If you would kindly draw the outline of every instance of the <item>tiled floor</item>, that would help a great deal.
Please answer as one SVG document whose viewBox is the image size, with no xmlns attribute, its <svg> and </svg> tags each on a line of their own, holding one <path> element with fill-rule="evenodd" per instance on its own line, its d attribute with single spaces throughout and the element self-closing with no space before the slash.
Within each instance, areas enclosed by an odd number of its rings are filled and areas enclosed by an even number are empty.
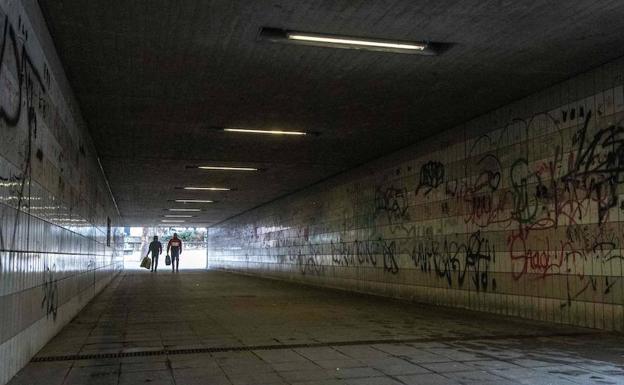
<svg viewBox="0 0 624 385">
<path fill-rule="evenodd" d="M 356 385 L 435 384 L 624 384 L 624 336 L 457 310 L 444 309 L 217 272 L 194 271 L 174 274 L 164 270 L 156 274 L 132 271 L 120 277 L 88 306 L 81 314 L 38 354 L 35 360 L 51 360 L 31 363 L 13 379 L 10 385 L 78 385 L 174 384 L 179 385 L 208 384 L 212 385 L 277 384 Z"/>
</svg>

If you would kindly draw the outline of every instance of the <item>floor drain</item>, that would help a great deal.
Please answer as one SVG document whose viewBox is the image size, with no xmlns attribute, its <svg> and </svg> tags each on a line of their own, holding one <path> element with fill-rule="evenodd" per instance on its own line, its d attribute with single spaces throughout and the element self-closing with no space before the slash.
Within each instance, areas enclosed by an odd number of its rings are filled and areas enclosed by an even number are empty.
<svg viewBox="0 0 624 385">
<path fill-rule="evenodd" d="M 242 351 L 263 350 L 275 350 L 305 348 L 366 345 L 381 344 L 421 343 L 444 342 L 458 342 L 486 340 L 522 339 L 582 336 L 594 335 L 599 332 L 579 332 L 575 333 L 560 333 L 544 335 L 511 335 L 489 336 L 455 337 L 423 338 L 393 339 L 358 340 L 327 342 L 290 344 L 281 344 L 246 346 L 213 347 L 199 348 L 149 350 L 141 351 L 110 353 L 77 354 L 73 355 L 53 356 L 38 356 L 33 358 L 30 362 L 47 362 L 80 360 L 101 359 L 109 359 L 144 356 L 175 355 Z"/>
</svg>

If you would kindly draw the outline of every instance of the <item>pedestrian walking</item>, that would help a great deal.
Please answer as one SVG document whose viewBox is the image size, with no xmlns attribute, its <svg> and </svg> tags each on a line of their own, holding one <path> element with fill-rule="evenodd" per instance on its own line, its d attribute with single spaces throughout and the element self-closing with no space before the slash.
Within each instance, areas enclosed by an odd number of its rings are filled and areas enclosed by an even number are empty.
<svg viewBox="0 0 624 385">
<path fill-rule="evenodd" d="M 162 254 L 162 246 L 161 242 L 158 241 L 158 237 L 154 236 L 152 241 L 149 245 L 148 252 L 146 256 L 149 256 L 150 252 L 152 255 L 152 259 L 151 272 L 153 272 L 157 271 L 157 270 L 159 255 Z"/>
<path fill-rule="evenodd" d="M 179 269 L 179 258 L 182 253 L 182 241 L 178 238 L 178 234 L 174 232 L 173 238 L 169 240 L 167 248 L 167 254 L 170 255 L 171 259 L 172 272 L 177 272 Z"/>
</svg>

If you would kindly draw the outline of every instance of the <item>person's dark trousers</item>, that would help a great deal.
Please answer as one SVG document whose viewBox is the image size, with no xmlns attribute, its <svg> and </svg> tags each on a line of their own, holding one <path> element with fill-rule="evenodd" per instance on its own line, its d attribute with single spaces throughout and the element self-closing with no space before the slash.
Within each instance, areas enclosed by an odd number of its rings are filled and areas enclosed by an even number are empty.
<svg viewBox="0 0 624 385">
<path fill-rule="evenodd" d="M 152 265 L 151 270 L 152 272 L 157 271 L 158 263 L 158 256 L 154 256 L 152 259 Z"/>
<path fill-rule="evenodd" d="M 179 255 L 172 254 L 171 256 L 171 260 L 172 272 L 178 271 L 179 269 Z"/>
</svg>

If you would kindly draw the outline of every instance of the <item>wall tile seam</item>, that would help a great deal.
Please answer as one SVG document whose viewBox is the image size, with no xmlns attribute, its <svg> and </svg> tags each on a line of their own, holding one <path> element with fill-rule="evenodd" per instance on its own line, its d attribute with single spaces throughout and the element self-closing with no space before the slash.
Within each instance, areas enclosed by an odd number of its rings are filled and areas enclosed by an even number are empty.
<svg viewBox="0 0 624 385">
<path fill-rule="evenodd" d="M 58 304 L 57 312 L 60 312 L 63 306 L 65 306 L 69 304 L 76 299 L 91 291 L 96 289 L 97 285 L 102 282 L 112 279 L 118 273 L 111 269 L 110 274 L 103 276 L 98 280 L 81 289 L 72 293 L 73 295 L 69 297 L 63 302 Z M 56 320 L 50 318 L 50 316 L 45 314 L 45 311 L 41 310 L 44 314 L 40 317 L 35 319 L 30 323 L 24 326 L 15 333 L 7 336 L 4 340 L 0 340 L 0 344 L 4 343 L 19 334 L 24 330 L 35 324 L 41 320 L 45 319 L 52 322 L 56 322 Z M 34 290 L 38 289 L 36 286 L 28 290 Z M 91 301 L 87 300 L 85 304 L 85 305 Z M 97 294 L 96 292 L 92 298 Z M 75 313 L 78 314 L 80 310 Z"/>
<path fill-rule="evenodd" d="M 110 263 L 110 264 L 94 268 L 84 271 L 73 274 L 56 279 L 56 283 L 67 279 L 75 279 L 83 275 L 93 273 L 107 268 L 114 267 L 119 267 L 121 264 L 121 262 L 114 263 Z M 6 292 L 1 295 L 0 294 L 0 298 L 8 296 L 19 295 L 34 289 L 41 289 L 46 283 L 41 283 L 35 285 L 23 288 L 19 290 Z M 114 272 L 118 272 L 118 269 L 111 269 L 110 271 Z M 36 274 L 46 274 L 42 271 Z M 11 273 L 4 272 L 3 275 L 7 275 Z M 56 274 L 62 275 L 61 270 Z"/>
<path fill-rule="evenodd" d="M 41 254 L 58 255 L 81 256 L 89 256 L 104 257 L 108 257 L 109 252 L 105 252 L 97 253 L 98 252 L 90 253 L 66 252 L 41 251 L 35 250 L 4 249 L 0 249 L 0 252 L 12 253 L 31 254 Z M 95 241 L 90 241 L 93 242 Z"/>
<path fill-rule="evenodd" d="M 212 229 L 213 234 L 219 234 L 219 238 L 237 239 L 241 237 L 250 237 L 260 239 L 256 242 L 261 242 L 269 236 L 277 236 L 281 239 L 301 238 L 303 235 L 296 234 L 291 236 L 284 236 L 280 234 L 289 234 L 289 232 L 280 231 L 276 232 L 266 232 L 259 236 L 251 235 L 251 231 L 245 231 L 241 233 L 238 231 L 234 232 L 230 229 L 232 225 L 240 226 L 240 223 L 234 223 L 228 228 Z M 329 225 L 343 223 L 343 219 L 337 218 L 331 218 L 326 221 L 316 221 L 307 225 L 309 237 L 347 231 L 362 230 L 370 228 L 368 224 L 361 224 L 345 227 L 341 225 L 341 229 L 337 230 L 321 232 L 313 232 L 317 229 L 324 230 L 332 227 Z M 402 219 L 400 223 L 389 223 L 377 226 L 380 227 L 399 227 L 403 224 L 424 223 L 438 221 L 441 219 L 448 220 L 459 219 L 460 221 L 467 222 L 465 213 L 460 213 L 457 215 L 441 217 L 418 217 L 421 219 Z M 503 230 L 507 228 L 500 228 L 509 220 L 505 220 L 500 222 L 483 225 L 474 225 L 489 232 L 490 225 L 499 227 L 492 231 Z M 583 226 L 589 224 L 597 224 L 597 222 L 592 222 L 584 223 L 564 224 L 559 224 L 558 227 L 575 226 Z M 624 222 L 624 219 L 620 219 L 616 217 L 604 223 L 616 225 Z M 588 204 L 578 206 L 585 211 L 591 210 L 591 204 L 596 204 L 596 202 L 591 202 Z M 298 229 L 297 232 L 301 231 L 301 227 L 293 222 L 285 222 L 286 225 Z M 350 217 L 354 223 L 362 220 L 357 218 L 368 218 L 368 215 Z M 257 219 L 250 219 L 250 222 L 261 222 Z M 513 210 L 504 209 L 503 214 Z M 535 201 L 531 201 L 528 203 L 535 203 Z M 513 221 L 512 217 L 509 221 Z M 228 235 L 221 235 L 224 233 Z"/>
<path fill-rule="evenodd" d="M 391 284 L 395 284 L 399 280 L 403 284 L 411 286 L 419 286 L 433 288 L 442 288 L 450 290 L 465 291 L 471 291 L 495 295 L 509 293 L 499 288 L 494 292 L 488 292 L 470 287 L 451 288 L 443 282 L 435 286 L 404 282 L 404 278 L 397 278 L 396 280 L 378 279 L 346 278 L 346 275 L 358 275 L 365 274 L 362 270 L 374 272 L 381 275 L 386 273 L 381 271 L 379 266 L 370 266 L 354 265 L 350 266 L 330 264 L 318 264 L 317 266 L 326 268 L 330 271 L 341 270 L 349 270 L 348 274 L 337 274 L 330 275 L 331 278 L 346 279 L 354 279 L 363 282 L 375 282 Z M 285 263 L 261 261 L 221 260 L 212 259 L 212 266 L 224 266 L 246 264 L 276 266 L 296 266 L 297 270 L 272 270 L 281 273 L 291 273 L 300 275 L 298 270 L 300 265 L 293 263 Z M 402 267 L 400 271 L 406 271 L 409 273 L 398 273 L 391 277 L 400 277 L 409 274 L 416 273 L 423 274 L 432 272 L 424 272 L 418 268 Z M 529 282 L 544 278 L 542 274 L 528 272 L 523 274 L 523 281 Z M 592 278 L 620 278 L 620 275 L 590 274 Z M 568 278 L 571 274 L 559 273 L 552 273 L 545 278 Z M 510 275 L 514 273 L 513 271 L 493 271 L 488 272 L 493 275 Z M 302 275 L 306 277 L 311 277 L 320 276 L 313 273 Z M 527 294 L 522 295 L 529 297 L 535 297 L 535 296 Z M 613 303 L 611 302 L 599 302 L 602 303 Z M 561 299 L 563 297 L 552 297 Z"/>
<path fill-rule="evenodd" d="M 34 185 L 38 189 L 52 197 L 56 197 L 57 196 L 40 183 L 37 179 L 32 178 L 23 183 Z M 88 207 L 87 203 L 88 201 L 83 193 L 79 193 L 76 197 L 76 200 L 73 202 L 64 202 L 68 204 L 68 210 L 72 211 L 69 204 L 76 203 L 78 207 L 82 206 L 78 203 L 83 203 L 82 207 Z M 5 157 L 0 154 L 0 161 L 4 162 L 13 168 L 19 170 L 20 168 L 12 162 Z M 0 204 L 7 206 L 16 210 L 24 211 L 16 207 L 7 204 L 1 201 Z M 77 214 L 78 217 L 86 221 L 93 221 L 93 218 L 89 219 L 81 215 Z M 104 232 L 104 230 L 100 228 L 92 222 L 88 222 L 93 225 L 93 227 L 99 231 Z M 81 189 L 74 188 L 75 191 L 79 192 Z M 107 209 L 102 205 L 101 205 L 102 209 Z"/>
<path fill-rule="evenodd" d="M 550 297 L 546 295 L 536 295 L 513 293 L 502 291 L 489 292 L 482 290 L 475 289 L 471 287 L 465 288 L 451 288 L 447 285 L 443 283 L 435 286 L 413 283 L 392 281 L 377 279 L 364 279 L 357 277 L 347 277 L 344 275 L 335 274 L 330 276 L 332 279 L 346 280 L 358 282 L 365 282 L 380 283 L 390 285 L 398 284 L 411 287 L 421 287 L 431 289 L 442 289 L 451 292 L 471 292 L 480 293 L 488 295 L 517 295 L 521 297 L 534 298 L 552 298 L 562 300 L 562 297 Z M 288 270 L 272 270 L 281 276 L 285 273 L 292 273 L 295 277 L 317 277 L 320 279 L 328 280 L 326 277 L 313 274 L 300 275 L 298 271 Z M 219 267 L 228 265 L 213 263 L 213 267 L 226 270 L 237 270 L 233 267 Z M 354 267 L 348 266 L 324 265 L 322 266 L 343 269 L 351 269 Z M 369 269 L 381 274 L 378 267 L 356 267 L 356 269 Z M 254 264 L 271 265 L 271 262 L 246 262 L 249 264 Z M 611 304 L 615 302 L 593 302 L 580 300 L 577 302 L 582 302 Z M 592 275 L 598 277 L 620 277 L 618 276 Z M 553 276 L 566 277 L 566 274 L 553 274 Z M 361 274 L 355 272 L 349 274 L 357 276 Z M 240 264 L 242 261 L 234 261 L 234 264 Z M 497 272 L 499 273 L 512 274 L 509 272 Z M 420 270 L 412 269 L 416 272 L 421 273 Z M 526 274 L 531 276 L 531 273 Z M 291 279 L 299 280 L 298 278 Z"/>
<path fill-rule="evenodd" d="M 511 232 L 517 231 L 517 228 L 498 228 L 492 229 L 488 227 L 479 227 L 476 231 L 459 232 L 437 233 L 421 235 L 407 236 L 402 237 L 398 236 L 388 237 L 383 238 L 387 240 L 410 240 L 423 238 L 428 239 L 453 235 L 459 236 L 466 235 L 471 235 L 478 231 L 489 234 L 499 235 Z M 305 241 L 299 244 L 266 247 L 261 246 L 264 241 L 258 241 L 254 242 L 244 242 L 250 245 L 259 245 L 258 249 L 272 249 L 287 248 L 311 245 L 311 246 L 324 245 L 331 245 L 327 242 L 319 242 Z M 579 223 L 570 225 L 564 224 L 547 230 L 555 232 L 564 230 L 571 227 L 585 227 L 590 225 L 594 225 L 597 223 Z M 309 237 L 331 236 L 337 234 L 344 234 L 343 231 L 328 232 L 311 234 Z M 356 239 L 352 241 L 333 241 L 334 244 L 348 244 L 358 242 L 372 242 L 376 239 L 358 240 Z M 364 230 L 368 231 L 371 227 L 355 227 L 348 230 L 350 232 L 355 232 Z M 390 230 L 398 225 L 383 225 L 377 227 L 381 230 Z M 607 223 L 615 227 L 624 224 L 624 220 L 620 221 L 610 221 Z M 280 238 L 280 241 L 287 240 L 298 240 L 304 237 L 296 237 Z M 422 224 L 422 221 L 418 222 L 402 222 L 401 224 Z M 227 240 L 231 241 L 241 239 L 238 237 L 228 237 Z M 460 217 L 446 217 L 442 219 L 451 219 Z M 228 250 L 226 245 L 220 248 Z M 219 247 L 213 247 L 213 249 L 219 249 Z M 275 239 L 270 240 L 275 242 Z"/>
<path fill-rule="evenodd" d="M 284 264 L 280 264 L 268 262 L 242 261 L 222 261 L 219 260 L 211 262 L 209 267 L 228 266 L 233 269 L 244 264 L 248 268 L 253 268 L 249 265 L 257 266 L 261 271 L 263 267 L 274 266 L 270 269 L 277 274 L 295 274 L 300 275 L 299 271 L 300 267 L 294 270 L 276 269 L 275 266 L 284 266 Z M 356 277 L 360 275 L 357 270 L 358 268 L 354 268 L 349 266 L 327 266 L 327 272 L 331 275 L 332 279 L 336 278 L 341 279 L 344 277 Z M 377 271 L 374 275 L 379 276 L 377 282 L 388 283 L 392 284 L 397 283 L 406 283 L 410 275 L 414 273 L 422 273 L 418 270 L 402 275 L 402 277 L 400 272 L 397 279 L 383 281 L 381 277 L 383 272 Z M 569 275 L 563 274 L 552 274 L 547 277 L 554 279 L 558 278 L 566 281 Z M 619 278 L 618 274 L 607 276 L 600 274 L 596 274 L 596 278 Z M 512 273 L 508 272 L 492 271 L 492 275 L 497 276 L 508 275 Z M 510 293 L 509 289 L 503 291 L 499 288 L 496 293 L 489 294 L 505 294 Z M 617 303 L 618 299 L 617 295 L 613 300 L 600 302 L 603 303 Z M 449 287 L 445 285 L 441 283 L 429 287 L 445 288 Z M 521 290 L 521 292 L 516 291 L 511 293 L 516 294 L 529 295 L 531 294 Z M 308 278 L 317 276 L 312 271 L 305 275 Z M 470 287 L 468 290 L 476 292 L 484 291 Z M 372 267 L 359 268 L 364 270 L 366 269 L 374 271 Z M 560 295 L 557 297 L 561 300 L 565 300 L 564 296 Z M 543 278 L 541 274 L 536 278 Z M 558 290 L 556 293 L 562 294 Z M 527 278 L 522 281 L 526 282 Z M 578 276 L 574 275 L 575 279 Z"/>
<path fill-rule="evenodd" d="M 32 214 L 1 202 L 0 204 L 13 210 L 18 211 L 22 214 L 36 219 L 40 221 L 59 228 L 75 235 L 86 239 L 90 241 L 95 242 L 102 245 L 105 245 L 105 242 L 98 241 L 95 237 L 90 237 L 80 233 L 58 224 Z M 89 222 L 89 226 L 85 226 L 94 229 L 98 228 L 94 224 Z M 102 231 L 100 236 L 106 236 L 105 232 Z"/>
<path fill-rule="evenodd" d="M 35 212 L 29 211 L 25 211 L 14 206 L 1 201 L 0 204 L 11 209 L 22 212 L 23 213 L 56 225 L 62 227 L 60 224 L 55 223 L 44 217 L 36 215 Z M 77 214 L 74 216 L 83 220 L 87 223 L 89 223 L 94 230 L 102 234 L 105 234 L 104 226 L 99 226 L 94 222 L 92 222 Z M 23 201 L 30 201 L 29 197 L 24 196 Z M 64 212 L 72 212 L 73 210 L 69 208 Z M 51 196 L 55 196 L 50 192 L 46 191 Z M 36 184 L 36 181 L 31 182 Z"/>
<path fill-rule="evenodd" d="M 72 184 L 72 189 L 77 192 L 77 196 L 76 194 L 73 202 L 64 202 L 68 204 L 76 203 L 79 208 L 82 207 L 88 207 L 87 203 L 90 201 L 86 196 L 85 193 L 81 192 L 80 189 L 73 185 Z M 52 196 L 57 197 L 53 193 L 38 180 L 33 177 L 26 182 L 34 185 L 40 190 L 48 194 L 48 196 Z M 11 161 L 5 157 L 0 154 L 0 159 L 11 167 L 16 170 L 20 170 L 22 168 Z M 109 211 L 112 207 L 106 208 L 104 204 L 97 203 L 103 210 Z M 86 216 L 77 215 L 82 219 L 87 220 Z M 79 203 L 84 203 L 81 207 Z M 91 221 L 95 220 L 92 217 L 90 220 Z M 98 225 L 93 227 L 95 227 L 99 229 Z M 98 182 L 103 183 L 102 180 Z M 6 205 L 10 207 L 12 206 Z M 68 209 L 70 208 L 68 205 Z M 17 209 L 16 207 L 13 208 Z"/>
<path fill-rule="evenodd" d="M 419 224 L 427 221 L 452 220 L 467 223 L 466 218 L 467 212 L 451 216 L 435 216 L 418 217 L 422 219 L 407 220 L 403 220 L 399 223 L 378 225 L 380 229 L 386 228 L 390 229 L 402 226 L 402 225 Z M 333 233 L 343 233 L 343 230 L 327 232 L 314 232 L 314 228 L 327 228 L 329 224 L 336 222 L 342 222 L 341 218 L 336 218 L 321 222 L 315 222 L 315 224 L 308 225 L 309 233 L 309 237 L 318 236 L 329 235 Z M 513 218 L 510 217 L 495 223 L 488 224 L 487 226 L 477 226 L 485 232 L 508 231 L 518 230 L 516 228 L 512 228 L 511 225 L 506 225 L 506 222 L 513 222 Z M 298 239 L 303 237 L 297 235 L 289 236 L 284 236 L 278 235 L 287 231 L 281 231 L 279 232 L 272 232 L 262 233 L 261 237 L 278 234 L 277 237 L 281 240 Z M 417 205 L 410 205 L 404 206 L 408 209 L 413 208 L 426 207 L 431 204 L 448 202 L 454 199 L 433 201 Z M 553 229 L 560 228 L 586 226 L 590 224 L 597 224 L 594 222 L 588 223 L 560 224 Z M 363 225 L 350 227 L 345 231 L 357 231 L 370 229 L 370 226 Z M 614 226 L 624 222 L 624 220 L 609 220 L 607 223 Z M 353 221 L 357 222 L 359 218 L 366 218 L 367 214 L 360 216 L 352 216 Z M 513 209 L 511 207 L 500 212 L 505 213 L 512 213 Z M 285 225 L 295 227 L 295 222 L 285 222 Z M 583 210 L 590 210 L 591 206 L 583 206 Z M 238 236 L 232 236 L 227 239 L 238 239 Z M 469 203 L 462 200 L 461 203 Z M 495 225 L 495 229 L 490 227 Z M 459 232 L 452 233 L 463 234 Z M 449 233 L 440 233 L 444 235 Z M 473 233 L 473 231 L 467 233 Z"/>
</svg>

